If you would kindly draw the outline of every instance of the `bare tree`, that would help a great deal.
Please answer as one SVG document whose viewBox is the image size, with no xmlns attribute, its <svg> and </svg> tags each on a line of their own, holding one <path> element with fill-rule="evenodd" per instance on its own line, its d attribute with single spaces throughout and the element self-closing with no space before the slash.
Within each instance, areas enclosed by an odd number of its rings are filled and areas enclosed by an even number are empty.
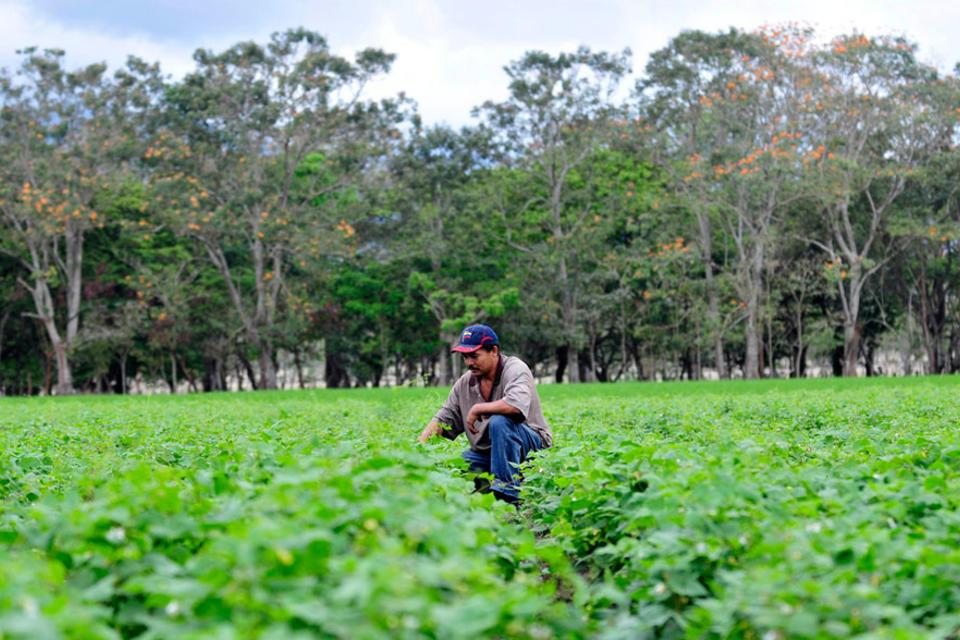
<svg viewBox="0 0 960 640">
<path fill-rule="evenodd" d="M 928 90 L 939 82 L 936 71 L 916 61 L 914 47 L 899 38 L 872 38 L 857 34 L 841 37 L 810 58 L 819 78 L 813 110 L 818 142 L 804 158 L 816 176 L 816 191 L 822 211 L 822 234 L 810 241 L 826 253 L 842 306 L 844 330 L 843 375 L 856 376 L 862 336 L 861 307 L 867 282 L 903 247 L 902 237 L 889 231 L 898 212 L 896 205 L 912 175 L 922 163 L 952 138 L 955 117 L 942 98 L 936 98 Z"/>
<path fill-rule="evenodd" d="M 57 370 L 56 394 L 68 394 L 75 391 L 70 358 L 81 324 L 81 302 L 85 235 L 91 229 L 104 226 L 104 213 L 97 210 L 98 195 L 125 172 L 132 151 L 136 150 L 138 118 L 133 117 L 137 108 L 150 103 L 159 86 L 158 69 L 131 58 L 127 67 L 108 79 L 105 65 L 97 64 L 69 73 L 62 66 L 63 51 L 26 49 L 17 77 L 0 75 L 0 101 L 3 105 L 0 147 L 4 156 L 0 162 L 0 216 L 6 230 L 0 248 L 20 260 L 30 275 L 19 281 L 34 299 L 35 317 L 41 322 L 52 347 Z"/>
</svg>

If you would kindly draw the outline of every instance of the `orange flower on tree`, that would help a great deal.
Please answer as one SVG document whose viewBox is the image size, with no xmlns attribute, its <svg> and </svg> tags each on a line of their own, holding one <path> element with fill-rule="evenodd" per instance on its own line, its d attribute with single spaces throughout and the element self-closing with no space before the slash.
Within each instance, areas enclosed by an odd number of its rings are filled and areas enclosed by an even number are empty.
<svg viewBox="0 0 960 640">
<path fill-rule="evenodd" d="M 356 232 L 353 226 L 348 223 L 345 219 L 342 219 L 336 228 L 343 233 L 345 238 L 349 238 L 354 236 Z"/>
</svg>

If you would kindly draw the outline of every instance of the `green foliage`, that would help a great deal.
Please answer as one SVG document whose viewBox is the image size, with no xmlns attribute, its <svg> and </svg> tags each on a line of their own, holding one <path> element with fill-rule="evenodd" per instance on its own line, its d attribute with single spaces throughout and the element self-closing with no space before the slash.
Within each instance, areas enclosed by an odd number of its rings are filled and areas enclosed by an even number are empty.
<svg viewBox="0 0 960 640">
<path fill-rule="evenodd" d="M 957 628 L 957 579 L 952 532 L 958 506 L 951 489 L 958 484 L 956 410 L 950 400 L 955 382 L 837 385 L 687 385 L 653 389 L 627 385 L 608 387 L 602 398 L 589 399 L 586 388 L 575 406 L 572 392 L 545 393 L 546 406 L 553 408 L 560 447 L 541 456 L 527 475 L 526 493 L 534 532 L 560 543 L 590 583 L 585 608 L 601 623 L 601 637 L 848 637 L 862 634 L 946 637 Z"/>
<path fill-rule="evenodd" d="M 512 509 L 486 495 L 470 494 L 453 449 L 442 455 L 441 465 L 430 452 L 413 450 L 414 420 L 427 415 L 440 399 L 438 394 L 338 395 L 329 392 L 292 395 L 264 395 L 238 402 L 236 396 L 206 397 L 205 402 L 147 400 L 61 404 L 5 404 L 1 431 L 6 457 L 0 472 L 0 634 L 14 639 L 56 634 L 102 637 L 318 636 L 351 638 L 503 636 L 533 638 L 580 635 L 584 623 L 571 603 L 556 598 L 558 586 L 577 579 L 555 546 L 538 540 L 511 516 Z"/>
<path fill-rule="evenodd" d="M 187 378 L 192 388 L 221 389 L 242 370 L 260 389 L 275 388 L 316 368 L 322 347 L 328 385 L 449 381 L 459 369 L 446 348 L 463 324 L 487 320 L 541 374 L 549 367 L 557 380 L 615 380 L 627 378 L 778 375 L 786 358 L 795 374 L 831 359 L 837 373 L 877 372 L 884 355 L 898 350 L 905 370 L 960 371 L 957 177 L 960 80 L 922 63 L 916 47 L 902 38 L 848 34 L 826 41 L 807 27 L 790 26 L 716 32 L 684 31 L 651 55 L 628 100 L 619 88 L 630 78 L 630 51 L 527 51 L 505 67 L 506 97 L 478 106 L 476 127 L 425 126 L 406 97 L 371 101 L 363 93 L 395 60 L 376 48 L 340 56 L 322 34 L 300 28 L 275 33 L 267 40 L 196 52 L 194 71 L 175 81 L 136 57 L 111 74 L 102 63 L 69 70 L 63 50 L 24 49 L 17 70 L 0 72 L 0 321 L 0 369 L 7 392 L 85 390 L 123 390 L 125 377 L 140 375 L 148 384 Z"/>
<path fill-rule="evenodd" d="M 948 637 L 956 630 L 960 596 L 955 539 L 960 473 L 955 380 L 907 379 L 900 381 L 813 381 L 782 383 L 545 386 L 540 389 L 557 444 L 538 454 L 525 469 L 524 505 L 519 512 L 472 490 L 458 455 L 461 444 L 438 440 L 421 449 L 413 442 L 420 425 L 442 401 L 444 390 L 369 390 L 222 395 L 188 398 L 4 400 L 0 420 L 0 505 L 0 632 L 6 637 L 335 637 L 702 638 Z"/>
<path fill-rule="evenodd" d="M 401 263 L 359 265 L 346 262 L 335 274 L 330 284 L 329 304 L 325 309 L 323 319 L 328 353 L 337 353 L 342 359 L 342 363 L 357 377 L 360 384 L 371 382 L 377 387 L 390 364 L 392 355 L 398 353 L 402 359 L 415 359 L 435 352 L 434 333 L 422 330 L 425 325 L 430 326 L 433 320 L 418 298 L 410 295 L 410 290 L 404 278 L 406 266 Z"/>
</svg>

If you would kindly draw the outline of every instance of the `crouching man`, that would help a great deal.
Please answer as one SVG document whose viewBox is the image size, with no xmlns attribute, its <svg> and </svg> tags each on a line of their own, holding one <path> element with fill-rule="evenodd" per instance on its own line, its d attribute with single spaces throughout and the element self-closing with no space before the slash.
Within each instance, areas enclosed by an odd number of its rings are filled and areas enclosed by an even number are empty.
<svg viewBox="0 0 960 640">
<path fill-rule="evenodd" d="M 518 501 L 520 477 L 518 467 L 533 451 L 552 446 L 552 433 L 543 415 L 532 372 L 520 358 L 501 355 L 498 336 L 488 325 L 471 325 L 462 331 L 458 345 L 452 351 L 460 353 L 468 370 L 453 386 L 445 403 L 419 436 L 421 444 L 437 434 L 451 440 L 465 432 L 471 447 L 462 454 L 473 471 L 493 474 L 492 490 L 497 498 L 512 503 Z"/>
</svg>

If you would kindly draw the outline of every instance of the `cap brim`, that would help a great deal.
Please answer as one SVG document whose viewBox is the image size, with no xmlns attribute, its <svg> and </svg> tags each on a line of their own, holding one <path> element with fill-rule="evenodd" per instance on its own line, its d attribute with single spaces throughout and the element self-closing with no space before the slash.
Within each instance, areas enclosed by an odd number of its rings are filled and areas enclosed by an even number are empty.
<svg viewBox="0 0 960 640">
<path fill-rule="evenodd" d="M 471 353 L 475 352 L 480 349 L 482 345 L 468 346 L 470 345 L 457 345 L 452 348 L 451 352 L 467 353 Z"/>
</svg>

